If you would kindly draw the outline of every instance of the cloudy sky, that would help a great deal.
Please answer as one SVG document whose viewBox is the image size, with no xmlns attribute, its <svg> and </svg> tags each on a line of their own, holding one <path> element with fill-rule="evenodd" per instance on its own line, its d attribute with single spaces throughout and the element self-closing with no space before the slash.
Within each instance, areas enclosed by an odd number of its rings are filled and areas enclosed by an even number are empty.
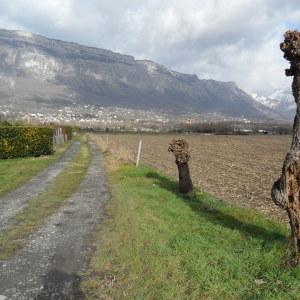
<svg viewBox="0 0 300 300">
<path fill-rule="evenodd" d="M 226 81 L 234 81 L 241 87 L 250 93 L 268 94 L 278 88 L 289 86 L 291 79 L 284 76 L 284 70 L 289 64 L 283 59 L 279 46 L 284 32 L 288 29 L 300 29 L 300 0 L 160 0 L 112 0 L 108 1 L 92 0 L 0 0 L 0 27 L 8 29 L 21 29 L 51 37 L 109 49 L 141 58 L 149 59 L 181 72 L 197 74 L 201 78 L 210 78 Z"/>
</svg>

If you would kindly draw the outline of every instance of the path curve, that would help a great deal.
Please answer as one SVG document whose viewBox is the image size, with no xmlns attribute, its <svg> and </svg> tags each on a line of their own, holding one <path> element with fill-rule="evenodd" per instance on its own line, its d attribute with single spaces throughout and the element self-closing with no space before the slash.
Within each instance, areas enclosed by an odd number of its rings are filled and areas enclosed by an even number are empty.
<svg viewBox="0 0 300 300">
<path fill-rule="evenodd" d="M 28 201 L 36 197 L 40 194 L 45 191 L 46 187 L 50 185 L 61 171 L 65 168 L 79 150 L 80 142 L 74 142 L 66 151 L 59 160 L 46 169 L 40 172 L 20 187 L 10 192 L 4 196 L 0 198 L 0 231 L 5 229 L 11 224 L 12 220 L 17 213 L 24 209 Z"/>
<path fill-rule="evenodd" d="M 49 218 L 45 225 L 29 237 L 27 246 L 22 251 L 9 261 L 0 263 L 0 295 L 5 296 L 7 300 L 50 299 L 80 299 L 81 297 L 77 289 L 80 282 L 79 271 L 83 270 L 86 266 L 91 253 L 90 234 L 95 227 L 100 221 L 103 214 L 103 206 L 105 201 L 109 199 L 110 195 L 107 188 L 104 171 L 102 165 L 102 159 L 101 155 L 97 149 L 96 145 L 92 144 L 93 159 L 85 177 L 79 186 L 77 190 L 56 213 Z"/>
</svg>

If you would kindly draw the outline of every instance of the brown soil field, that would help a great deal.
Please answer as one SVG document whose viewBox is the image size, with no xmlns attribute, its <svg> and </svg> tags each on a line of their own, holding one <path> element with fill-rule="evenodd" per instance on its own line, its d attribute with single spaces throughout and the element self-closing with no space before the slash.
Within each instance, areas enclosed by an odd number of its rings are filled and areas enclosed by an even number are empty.
<svg viewBox="0 0 300 300">
<path fill-rule="evenodd" d="M 285 155 L 289 148 L 291 136 L 233 136 L 211 135 L 181 135 L 115 134 L 103 134 L 98 136 L 101 143 L 123 159 L 135 160 L 139 140 L 141 139 L 143 143 L 140 163 L 156 168 L 167 175 L 177 177 L 177 168 L 175 164 L 173 155 L 167 151 L 168 146 L 172 139 L 180 137 L 186 139 L 190 146 L 191 154 L 190 166 L 192 178 L 194 185 L 218 198 L 244 207 L 253 208 L 268 215 L 285 220 L 285 213 L 274 205 L 270 196 L 270 191 L 273 183 L 280 174 Z"/>
</svg>

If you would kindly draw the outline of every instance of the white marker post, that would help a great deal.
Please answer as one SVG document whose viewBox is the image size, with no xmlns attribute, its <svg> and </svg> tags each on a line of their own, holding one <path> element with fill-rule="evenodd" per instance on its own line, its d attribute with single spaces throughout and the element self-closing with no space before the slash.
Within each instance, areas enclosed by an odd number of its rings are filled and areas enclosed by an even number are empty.
<svg viewBox="0 0 300 300">
<path fill-rule="evenodd" d="M 141 152 L 142 146 L 142 140 L 140 140 L 139 143 L 137 157 L 136 162 L 136 166 L 139 166 Z"/>
</svg>

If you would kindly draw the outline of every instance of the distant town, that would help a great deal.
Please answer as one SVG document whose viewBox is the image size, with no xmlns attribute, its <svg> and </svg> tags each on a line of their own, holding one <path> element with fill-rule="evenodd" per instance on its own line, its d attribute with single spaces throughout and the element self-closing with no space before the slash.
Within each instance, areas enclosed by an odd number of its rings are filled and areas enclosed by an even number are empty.
<svg viewBox="0 0 300 300">
<path fill-rule="evenodd" d="M 221 133 L 239 133 L 243 134 L 258 133 L 288 133 L 291 129 L 291 124 L 281 122 L 250 120 L 242 116 L 240 118 L 226 117 L 215 113 L 202 115 L 193 113 L 182 115 L 176 115 L 171 112 L 167 112 L 152 110 L 144 110 L 115 107 L 105 107 L 94 105 L 78 105 L 62 107 L 56 110 L 52 109 L 46 112 L 29 112 L 22 109 L 18 110 L 9 105 L 0 105 L 0 121 L 17 122 L 28 124 L 39 124 L 43 125 L 50 124 L 56 124 L 76 126 L 87 129 L 104 131 L 159 132 L 168 132 L 172 131 L 177 132 L 183 131 L 188 132 Z"/>
</svg>

